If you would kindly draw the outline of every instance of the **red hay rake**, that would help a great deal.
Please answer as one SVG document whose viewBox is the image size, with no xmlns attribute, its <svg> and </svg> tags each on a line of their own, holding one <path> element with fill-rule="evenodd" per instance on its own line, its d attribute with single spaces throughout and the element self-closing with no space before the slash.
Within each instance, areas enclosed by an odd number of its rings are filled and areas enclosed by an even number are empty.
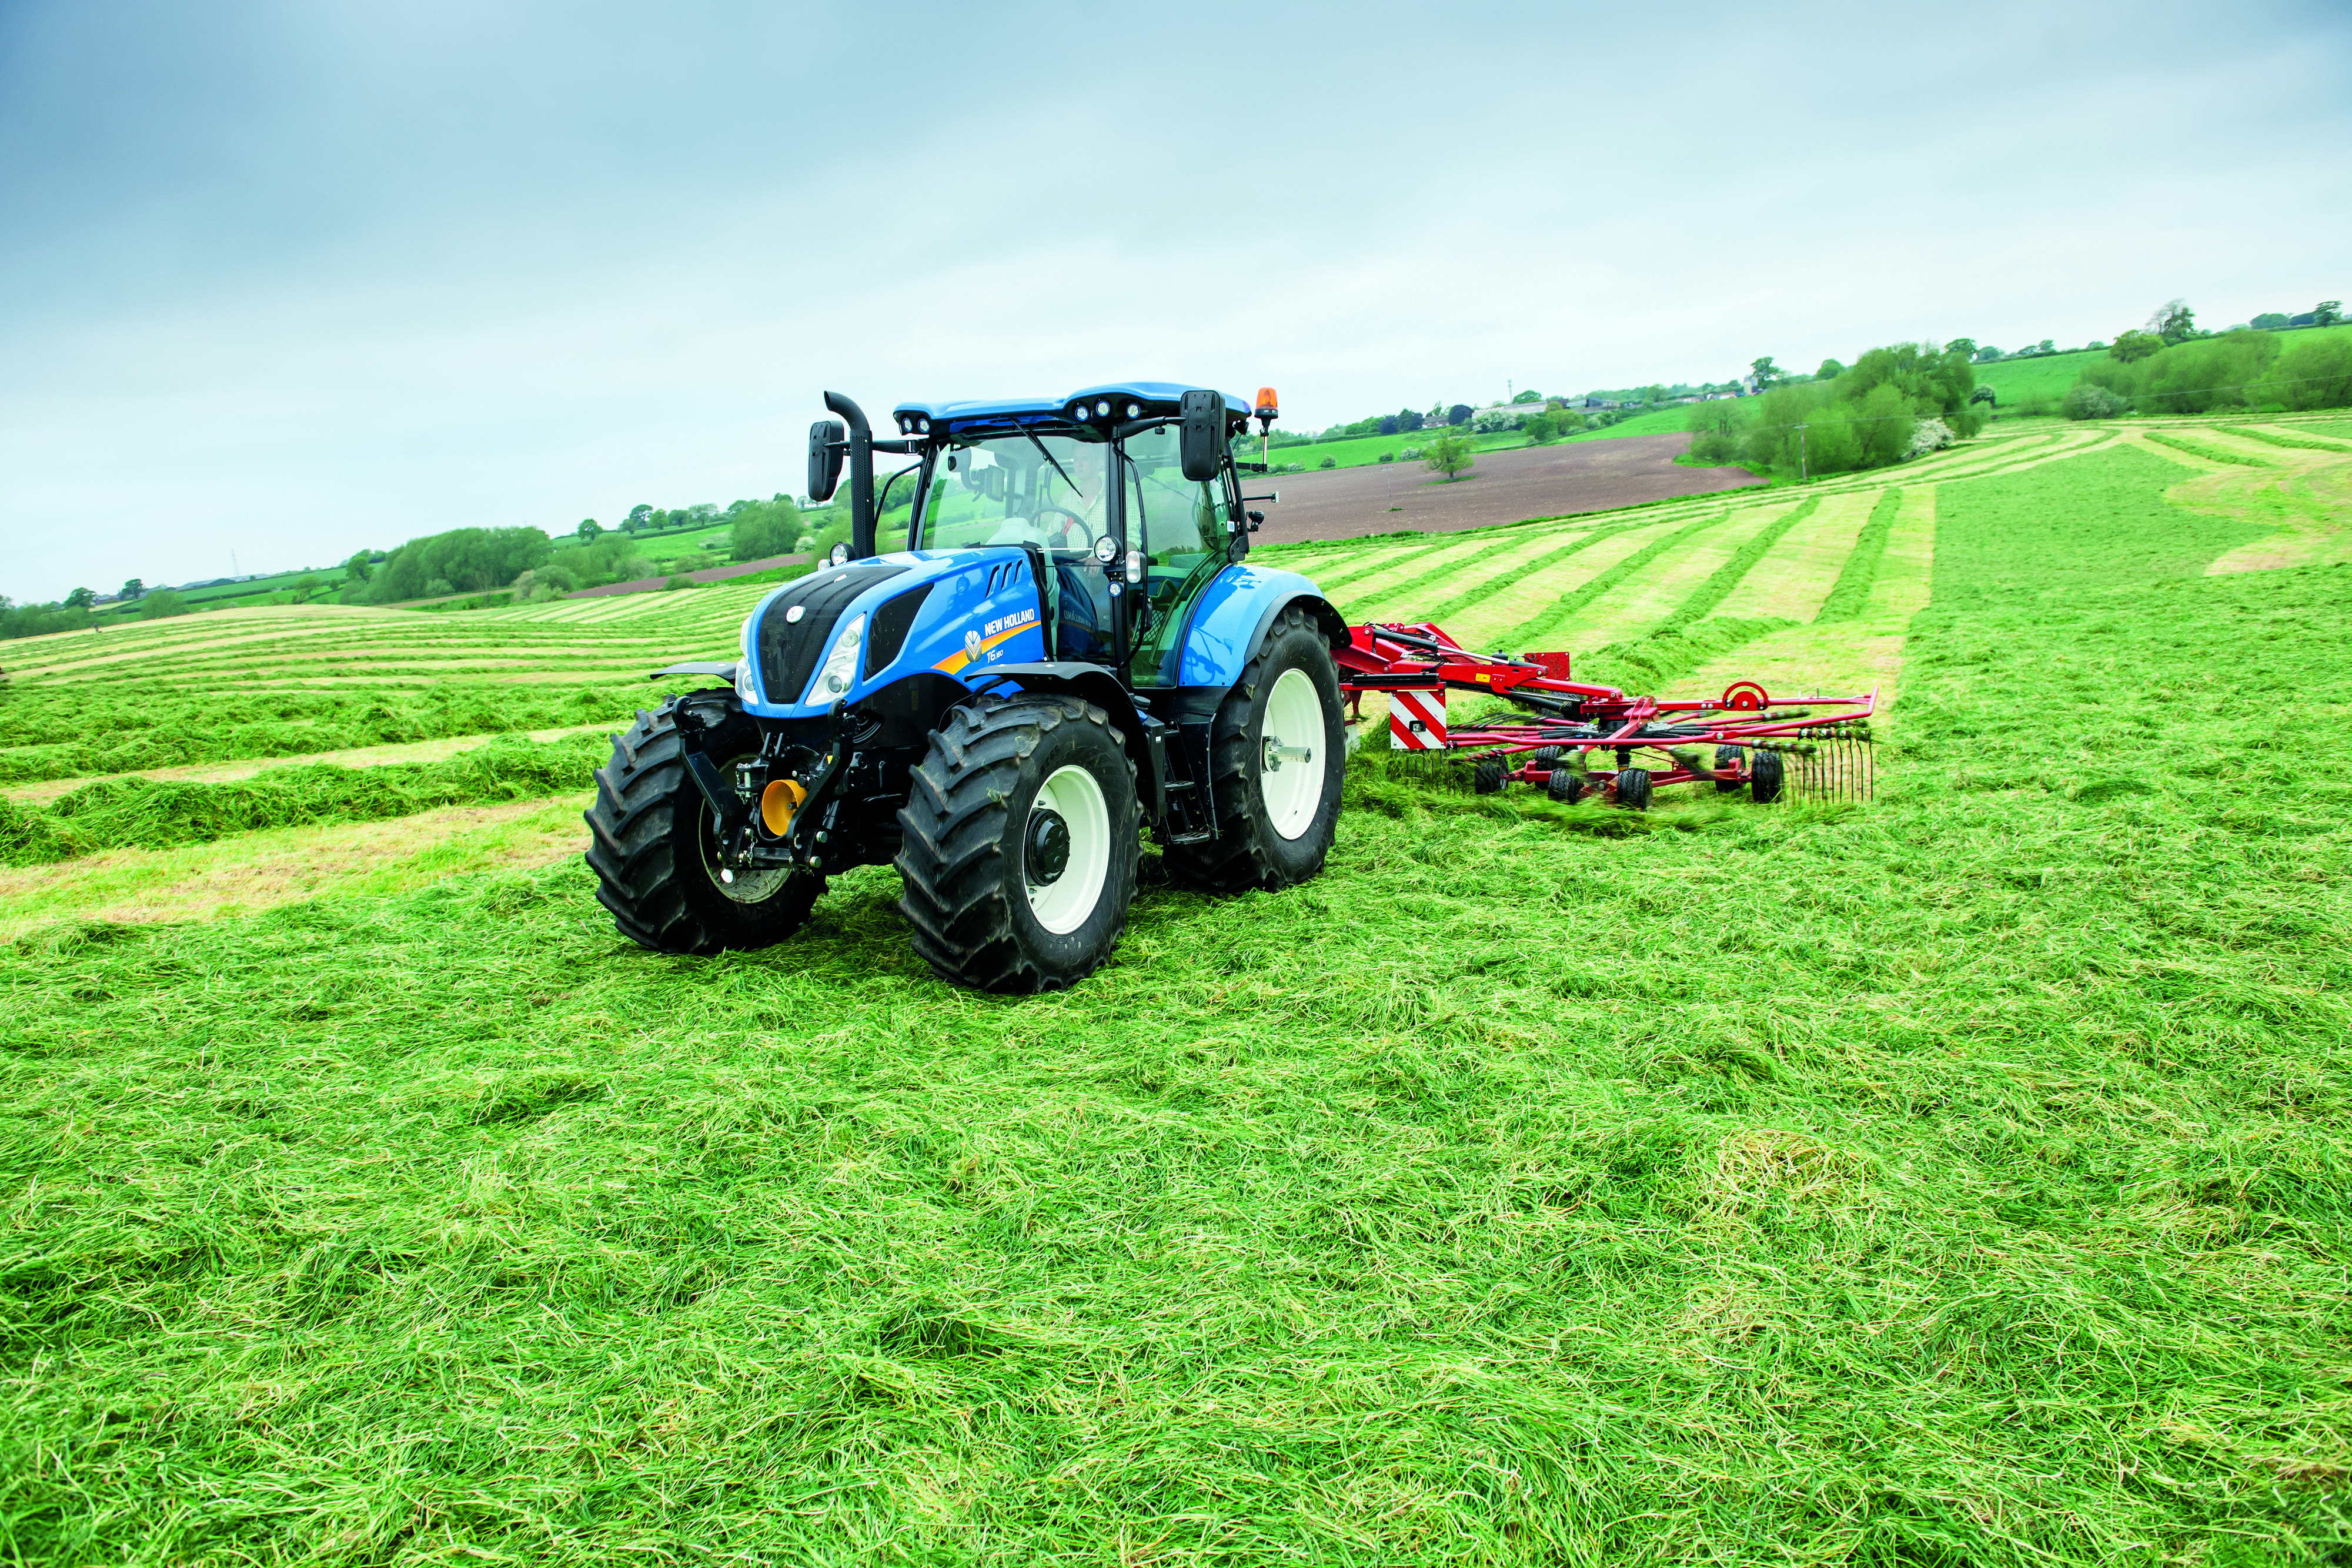
<svg viewBox="0 0 2352 1568">
<path fill-rule="evenodd" d="M 1869 726 L 1877 695 L 1772 698 L 1755 682 L 1737 682 L 1717 699 L 1664 700 L 1571 680 L 1567 653 L 1532 653 L 1517 659 L 1465 650 L 1434 624 L 1368 623 L 1351 628 L 1352 644 L 1337 655 L 1351 717 L 1360 717 L 1361 695 L 1373 690 L 1390 695 L 1391 745 L 1403 749 L 1470 753 L 1475 789 L 1490 794 L 1515 781 L 1544 789 L 1552 800 L 1572 803 L 1591 793 L 1630 809 L 1646 809 L 1654 789 L 1707 781 L 1726 794 L 1746 787 L 1754 800 L 1864 800 L 1875 781 Z M 1444 695 L 1449 688 L 1499 696 L 1538 716 L 1527 720 L 1447 727 Z M 1664 754 L 1665 766 L 1635 766 L 1636 753 Z M 1595 752 L 1613 757 L 1614 768 L 1592 768 Z"/>
</svg>

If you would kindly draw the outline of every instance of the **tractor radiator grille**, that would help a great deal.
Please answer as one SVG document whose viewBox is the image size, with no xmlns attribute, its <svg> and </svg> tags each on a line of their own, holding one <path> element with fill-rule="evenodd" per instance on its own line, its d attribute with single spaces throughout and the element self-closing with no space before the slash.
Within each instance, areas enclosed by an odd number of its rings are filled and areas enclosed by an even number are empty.
<svg viewBox="0 0 2352 1568">
<path fill-rule="evenodd" d="M 866 638 L 864 672 L 869 678 L 894 663 L 904 645 L 912 623 L 934 585 L 927 583 L 886 601 L 876 612 Z"/>
<path fill-rule="evenodd" d="M 763 614 L 756 641 L 762 688 L 769 701 L 780 705 L 798 704 L 831 642 L 843 611 L 864 590 L 910 570 L 905 565 L 867 563 L 816 573 L 792 585 L 795 591 L 777 597 Z M 803 612 L 796 622 L 786 619 L 796 605 Z"/>
</svg>

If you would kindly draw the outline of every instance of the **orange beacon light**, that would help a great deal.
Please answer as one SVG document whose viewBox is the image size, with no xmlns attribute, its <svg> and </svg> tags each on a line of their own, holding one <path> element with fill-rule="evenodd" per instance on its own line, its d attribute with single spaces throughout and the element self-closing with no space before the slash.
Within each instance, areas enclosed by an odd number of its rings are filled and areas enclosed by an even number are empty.
<svg viewBox="0 0 2352 1568">
<path fill-rule="evenodd" d="M 1277 418 L 1279 413 L 1277 393 L 1273 387 L 1261 387 L 1257 392 L 1254 412 L 1256 418 L 1266 421 L 1272 421 Z"/>
</svg>

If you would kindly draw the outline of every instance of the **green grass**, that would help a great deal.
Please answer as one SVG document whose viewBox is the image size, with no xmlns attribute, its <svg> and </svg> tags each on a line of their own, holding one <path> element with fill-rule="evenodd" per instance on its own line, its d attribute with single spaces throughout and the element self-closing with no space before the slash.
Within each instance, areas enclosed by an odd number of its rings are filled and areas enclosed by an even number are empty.
<svg viewBox="0 0 2352 1568">
<path fill-rule="evenodd" d="M 0 783 L 19 783 L 237 759 L 280 758 L 403 742 L 623 720 L 648 695 L 642 682 L 630 686 L 574 689 L 450 685 L 415 693 L 365 691 L 193 695 L 165 689 L 118 689 L 98 696 L 74 686 L 48 692 L 0 688 Z"/>
<path fill-rule="evenodd" d="M 1998 408 L 2005 414 L 2013 409 L 2053 409 L 2085 367 L 2108 357 L 2105 350 L 1981 364 L 1975 367 L 1978 383 L 1994 387 Z M 2352 325 L 2330 328 L 2303 329 L 2277 334 L 2283 353 L 2318 337 L 2352 333 Z"/>
<path fill-rule="evenodd" d="M 87 784 L 43 809 L 0 799 L 0 866 L 51 862 L 117 848 L 171 848 L 266 829 L 387 820 L 441 807 L 527 800 L 587 788 L 611 749 L 609 737 L 579 737 L 541 743 L 507 736 L 439 761 L 354 768 L 331 765 L 289 766 L 232 782 L 156 781 L 138 777 Z"/>
<path fill-rule="evenodd" d="M 1579 443 L 1633 436 L 1687 433 L 1691 405 L 1677 405 L 1647 412 L 1602 429 L 1583 432 L 1564 439 Z"/>
<path fill-rule="evenodd" d="M 1540 639 L 1644 568 L 1675 551 L 1703 531 L 1722 524 L 1731 515 L 1727 507 L 1707 510 L 1580 584 L 1502 636 L 1503 645 L 1513 650 L 1541 645 Z"/>
<path fill-rule="evenodd" d="M 2324 719 L 2352 703 L 2352 568 L 2202 575 L 2263 528 L 2168 503 L 2184 466 L 2117 445 L 2012 474 L 1937 484 L 1933 600 L 1916 618 L 1875 807 L 1762 809 L 1710 794 L 1641 815 L 1465 790 L 1443 768 L 1359 753 L 1330 868 L 1303 888 L 1221 901 L 1147 886 L 1117 957 L 1076 991 L 1017 1001 L 946 989 L 908 951 L 885 867 L 837 878 L 807 931 L 762 954 L 666 959 L 620 943 L 576 862 L 187 925 L 54 924 L 0 948 L 0 1161 L 16 1196 L 0 1247 L 5 1552 L 35 1563 L 877 1562 L 2052 1564 L 2335 1563 L 2352 1549 L 2352 1403 L 2345 1385 L 2352 1233 L 2351 779 Z M 416 637 L 565 632 L 535 656 L 593 664 L 592 639 L 701 627 L 684 607 L 578 603 L 406 624 Z M 1893 498 L 1866 525 L 1830 603 L 1864 593 L 1885 556 Z M 1677 637 L 1722 630 L 1710 579 L 1670 619 Z"/>
<path fill-rule="evenodd" d="M 2076 380 L 2085 366 L 2106 358 L 2105 350 L 2100 350 L 1979 364 L 1974 367 L 1978 384 L 1993 387 L 1996 396 L 1995 408 L 2002 412 L 2053 406 Z"/>
<path fill-rule="evenodd" d="M 1902 509 L 1904 492 L 1899 488 L 1888 488 L 1875 503 L 1840 573 L 1815 616 L 1816 622 L 1851 622 L 1860 617 L 1864 611 L 1895 522 Z"/>
</svg>

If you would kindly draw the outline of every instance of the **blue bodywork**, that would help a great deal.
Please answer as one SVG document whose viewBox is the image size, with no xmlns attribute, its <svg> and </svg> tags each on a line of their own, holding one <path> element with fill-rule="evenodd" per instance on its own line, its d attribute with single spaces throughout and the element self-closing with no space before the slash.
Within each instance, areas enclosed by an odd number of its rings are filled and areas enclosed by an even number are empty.
<svg viewBox="0 0 2352 1568">
<path fill-rule="evenodd" d="M 929 669 L 961 679 L 966 670 L 1046 658 L 1042 611 L 1025 552 L 1017 548 L 988 547 L 945 551 L 921 550 L 896 552 L 873 558 L 877 564 L 903 565 L 910 569 L 870 586 L 848 603 L 827 632 L 828 650 L 861 615 L 871 635 L 876 612 L 883 604 L 928 584 L 932 585 L 896 658 L 868 676 L 862 656 L 847 692 L 807 702 L 808 692 L 770 693 L 761 688 L 756 653 L 759 629 L 771 611 L 779 614 L 822 580 L 823 573 L 794 580 L 765 596 L 744 621 L 740 647 L 750 686 L 738 685 L 748 711 L 762 717 L 802 718 L 822 716 L 840 695 L 853 704 L 906 676 Z M 971 655 L 967 632 L 976 634 L 982 645 L 978 659 Z M 812 685 L 826 656 L 820 653 L 811 669 Z"/>
<path fill-rule="evenodd" d="M 740 637 L 745 682 L 738 686 L 748 712 L 765 718 L 820 717 L 840 695 L 853 704 L 901 679 L 932 670 L 965 685 L 996 664 L 1034 663 L 1053 658 L 1043 632 L 1044 612 L 1022 549 L 994 547 L 949 551 L 903 551 L 875 558 L 877 563 L 908 566 L 909 570 L 875 584 L 850 601 L 827 633 L 829 649 L 862 614 L 871 635 L 875 613 L 883 604 L 927 583 L 933 585 L 896 657 L 868 676 L 860 659 L 856 678 L 846 691 L 810 702 L 808 691 L 775 695 L 761 689 L 756 651 L 759 629 L 767 614 L 782 612 L 820 578 L 803 578 L 772 591 L 747 616 Z M 1223 568 L 1202 593 L 1190 616 L 1178 664 L 1178 682 L 1185 686 L 1229 687 L 1237 682 L 1269 623 L 1283 608 L 1302 599 L 1321 601 L 1320 591 L 1298 572 L 1234 564 Z M 974 658 L 966 633 L 978 637 L 981 653 Z M 812 665 L 811 685 L 825 659 L 821 653 Z"/>
<path fill-rule="evenodd" d="M 1180 662 L 1180 684 L 1189 686 L 1229 687 L 1237 682 L 1269 623 L 1284 607 L 1303 598 L 1321 601 L 1321 591 L 1309 579 L 1292 571 L 1234 564 L 1224 567 L 1202 593 L 1186 628 Z"/>
<path fill-rule="evenodd" d="M 944 677 L 947 701 L 994 667 L 1066 661 L 1109 665 L 1090 633 L 1091 598 L 1066 580 L 1058 648 L 1049 642 L 1046 605 L 1034 577 L 1036 556 L 1018 546 L 900 550 L 852 563 L 852 568 L 900 568 L 841 601 L 852 586 L 823 571 L 782 586 L 763 598 L 743 622 L 737 692 L 747 712 L 762 719 L 800 720 L 822 717 L 839 701 L 856 706 L 898 683 L 923 676 Z M 1157 674 L 1160 684 L 1223 690 L 1236 684 L 1275 616 L 1287 604 L 1307 600 L 1336 645 L 1345 632 L 1314 583 L 1297 573 L 1236 563 L 1224 566 L 1188 608 L 1180 646 Z M 1179 382 L 1128 382 L 1088 387 L 1055 399 L 1024 398 L 904 402 L 893 412 L 901 433 L 936 438 L 1015 425 L 1055 423 L 1097 430 L 1129 417 L 1129 405 L 1154 416 L 1171 414 L 1192 388 Z M 819 691 L 826 659 L 862 617 L 867 651 L 876 646 L 883 607 L 919 591 L 925 596 L 908 622 L 899 613 L 905 640 L 886 663 L 870 672 L 863 652 L 845 689 Z M 792 643 L 796 691 L 767 691 L 772 669 L 761 663 L 763 629 L 774 632 L 769 650 Z M 1220 393 L 1228 414 L 1237 420 L 1252 411 L 1240 398 Z M 805 618 L 790 614 L 795 604 L 809 610 Z M 811 654 L 809 638 L 824 639 Z"/>
</svg>

